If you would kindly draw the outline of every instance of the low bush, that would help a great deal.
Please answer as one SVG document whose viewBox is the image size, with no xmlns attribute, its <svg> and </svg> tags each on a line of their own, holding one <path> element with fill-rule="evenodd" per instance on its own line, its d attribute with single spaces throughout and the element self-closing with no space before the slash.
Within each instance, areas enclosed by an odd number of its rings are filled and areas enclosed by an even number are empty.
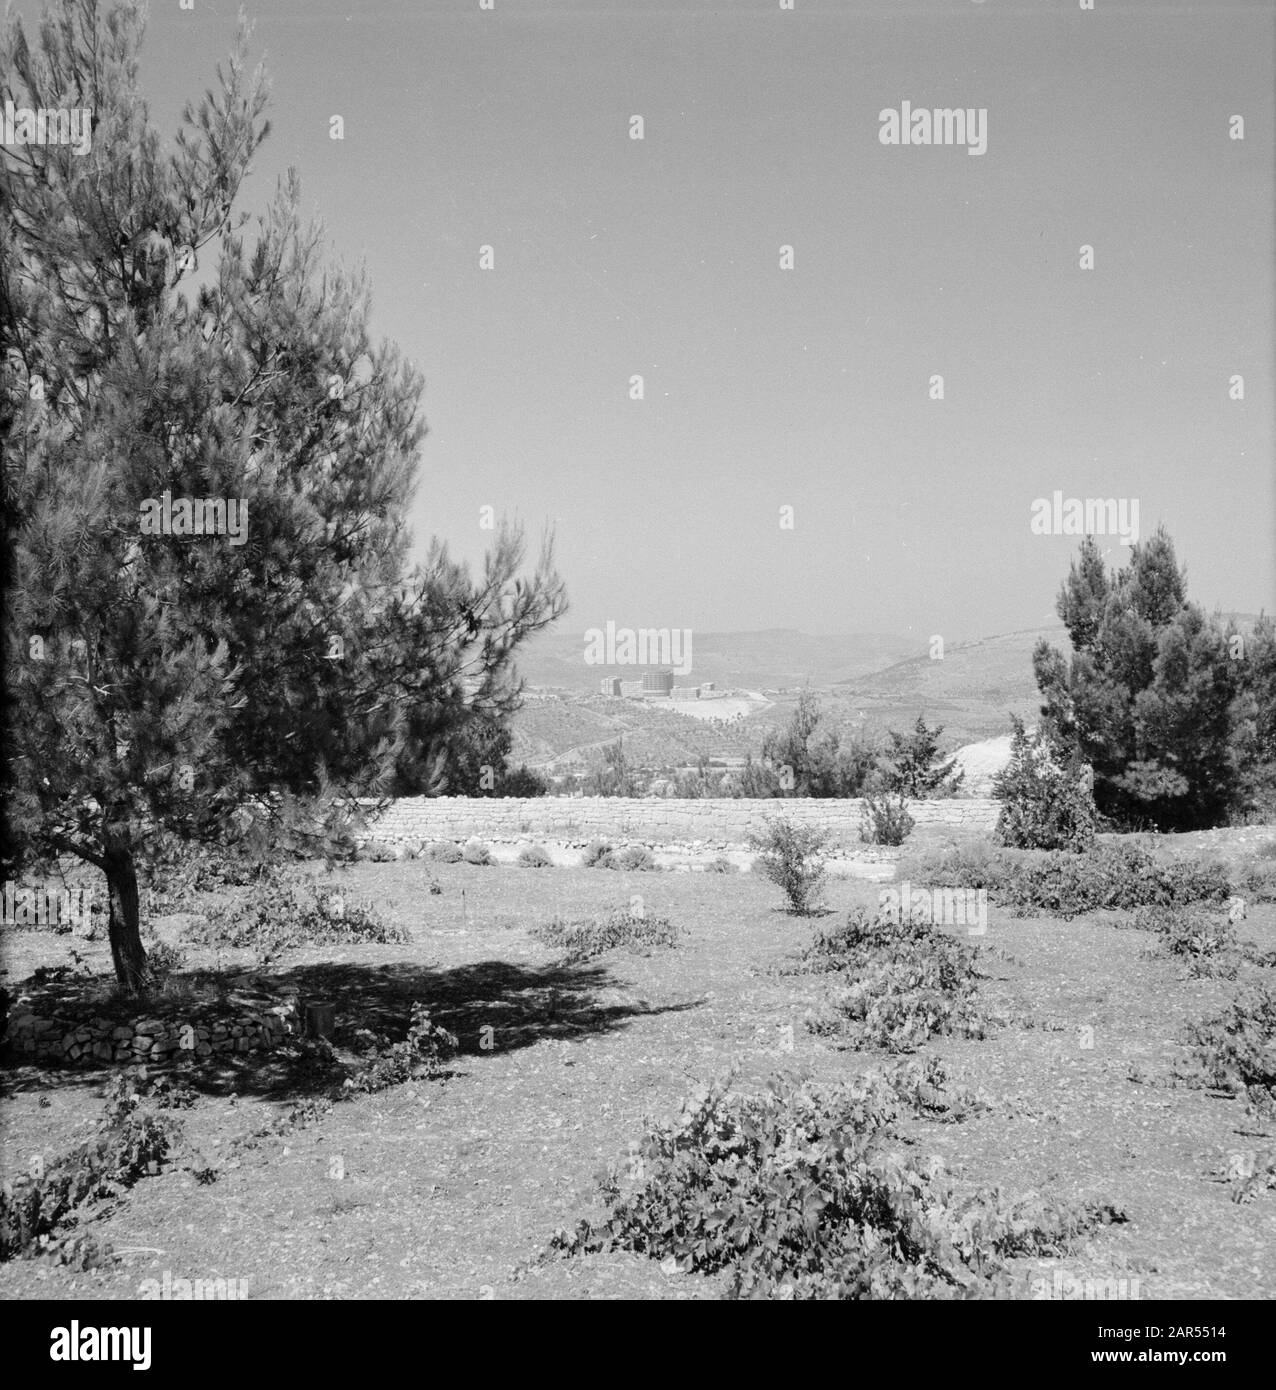
<svg viewBox="0 0 1276 1390">
<path fill-rule="evenodd" d="M 973 1115 L 987 1112 L 993 1107 L 984 1092 L 973 1092 L 966 1088 L 951 1088 L 942 1061 L 932 1054 L 923 1059 L 905 1058 L 883 1074 L 883 1078 L 907 1113 L 941 1123 L 959 1123 Z"/>
<path fill-rule="evenodd" d="M 1237 1094 L 1244 1094 L 1252 1107 L 1268 1119 L 1276 1115 L 1276 987 L 1268 980 L 1262 980 L 1245 989 L 1219 1014 L 1188 1026 L 1188 1039 L 1194 1056 L 1213 1085 Z"/>
<path fill-rule="evenodd" d="M 386 841 L 374 840 L 366 841 L 360 848 L 357 857 L 364 862 L 382 863 L 390 862 L 407 857 L 406 849 Z"/>
<path fill-rule="evenodd" d="M 1057 1255 L 1098 1225 L 1127 1219 L 1107 1203 L 1073 1207 L 1032 1197 L 1009 1204 L 996 1192 L 959 1198 L 941 1161 L 923 1162 L 903 1149 L 893 1123 L 902 1105 L 899 1085 L 873 1075 L 819 1090 L 806 1078 L 775 1077 L 761 1095 L 734 1090 L 732 1078 L 699 1087 L 685 1102 L 676 1122 L 652 1126 L 632 1148 L 627 1173 L 616 1164 L 599 1184 L 609 1215 L 554 1234 L 550 1248 L 567 1255 L 628 1249 L 658 1261 L 667 1272 L 730 1273 L 729 1297 L 793 1299 L 970 1298 L 1011 1296 L 1013 1285 L 1005 1261 L 1013 1255 Z"/>
<path fill-rule="evenodd" d="M 1000 845 L 1021 849 L 1052 850 L 1081 853 L 1094 846 L 1098 818 L 1092 791 L 1092 774 L 1084 767 L 1069 766 L 1054 742 L 1042 732 L 1030 737 L 1019 719 L 1015 717 L 1010 762 L 993 780 L 993 794 L 1001 803 L 993 838 Z"/>
<path fill-rule="evenodd" d="M 148 996 L 163 992 L 168 985 L 171 977 L 185 969 L 187 963 L 185 955 L 180 950 L 165 942 L 157 941 L 146 946 L 146 962 L 143 983 L 143 993 Z"/>
<path fill-rule="evenodd" d="M 1013 872 L 1014 854 L 978 839 L 945 848 L 936 847 L 907 851 L 897 862 L 895 877 L 897 881 L 924 886 L 938 886 L 958 888 L 986 888 L 992 893 L 1001 887 Z"/>
<path fill-rule="evenodd" d="M 622 946 L 637 950 L 676 946 L 679 930 L 668 919 L 652 914 L 638 913 L 626 908 L 589 918 L 570 920 L 557 918 L 532 930 L 531 935 L 546 945 L 563 950 L 570 961 L 581 961 L 590 959 Z"/>
<path fill-rule="evenodd" d="M 1276 1150 L 1269 1147 L 1261 1151 L 1247 1155 L 1233 1152 L 1225 1171 L 1218 1175 L 1230 1179 L 1232 1187 L 1232 1200 L 1238 1204 L 1244 1204 L 1251 1201 L 1261 1193 L 1276 1188 Z"/>
<path fill-rule="evenodd" d="M 898 923 L 890 921 L 885 915 L 860 907 L 851 910 L 839 924 L 815 927 L 811 943 L 799 954 L 799 969 L 804 972 L 821 973 L 862 967 L 873 952 L 882 951 L 892 953 L 930 933 L 928 925 L 910 918 Z"/>
<path fill-rule="evenodd" d="M 971 1038 L 986 1037 L 987 1023 L 976 1004 L 973 982 L 959 988 L 948 981 L 963 968 L 945 951 L 899 959 L 879 959 L 831 994 L 823 1012 L 816 1013 L 809 1022 L 813 1032 L 836 1038 L 841 1045 L 856 1049 L 876 1049 L 892 1052 L 912 1052 L 933 1036 L 955 1034 Z M 952 938 L 942 938 L 961 950 L 963 945 Z"/>
<path fill-rule="evenodd" d="M 462 853 L 462 857 L 466 863 L 475 866 L 490 866 L 494 862 L 489 848 L 486 843 L 476 837 L 472 837 L 465 843 Z"/>
<path fill-rule="evenodd" d="M 752 868 L 785 892 L 792 912 L 799 915 L 809 915 L 815 910 L 817 898 L 825 880 L 824 851 L 829 839 L 828 832 L 800 825 L 784 817 L 767 817 L 763 832 L 749 835 L 749 845 L 759 851 Z"/>
<path fill-rule="evenodd" d="M 185 933 L 189 941 L 216 948 L 253 948 L 266 957 L 283 950 L 309 944 L 400 943 L 410 939 L 407 930 L 382 918 L 371 904 L 350 900 L 344 892 L 299 879 L 289 874 L 280 874 L 251 888 L 245 901 L 216 907 Z"/>
<path fill-rule="evenodd" d="M 555 862 L 547 850 L 541 844 L 533 844 L 523 848 L 518 857 L 518 864 L 523 867 L 533 868 L 552 867 Z"/>
<path fill-rule="evenodd" d="M 986 1020 L 976 1001 L 978 952 L 954 936 L 920 921 L 894 922 L 861 909 L 849 914 L 842 926 L 818 932 L 800 960 L 800 967 L 818 973 L 834 973 L 840 976 L 823 1005 L 808 1018 L 808 1027 L 816 1034 L 834 1037 L 840 1045 L 857 1049 L 874 1048 L 894 1052 L 911 1052 L 935 1034 L 954 1034 L 978 1038 L 986 1035 Z"/>
<path fill-rule="evenodd" d="M 444 840 L 439 840 L 432 843 L 428 848 L 427 852 L 428 858 L 434 862 L 445 863 L 458 863 L 462 858 L 462 852 L 460 847 L 452 841 Z"/>
<path fill-rule="evenodd" d="M 614 853 L 608 866 L 617 870 L 630 871 L 654 871 L 657 867 L 654 857 L 646 846 L 628 846 Z"/>
<path fill-rule="evenodd" d="M 1184 961 L 1193 977 L 1236 977 L 1243 957 L 1233 927 L 1224 916 L 1181 907 L 1159 909 L 1145 908 L 1140 911 L 1154 919 L 1156 929 L 1161 935 L 1161 948 L 1166 955 Z"/>
<path fill-rule="evenodd" d="M 117 1197 L 144 1177 L 158 1172 L 180 1135 L 180 1123 L 170 1115 L 154 1114 L 145 1104 L 147 1093 L 145 1073 L 117 1075 L 94 1138 L 0 1189 L 0 1260 L 43 1254 L 83 1269 L 94 1266 L 109 1256 L 109 1249 L 82 1230 L 96 1202 Z"/>
<path fill-rule="evenodd" d="M 420 1003 L 413 1003 L 411 1018 L 405 1039 L 384 1049 L 374 1049 L 372 1058 L 358 1074 L 345 1080 L 344 1089 L 358 1093 L 371 1093 L 418 1078 L 427 1078 L 439 1075 L 456 1052 L 459 1045 L 457 1037 L 432 1021 L 428 1009 Z"/>
<path fill-rule="evenodd" d="M 898 877 L 922 885 L 986 888 L 991 898 L 1021 914 L 1042 912 L 1067 918 L 1099 909 L 1133 910 L 1143 906 L 1177 906 L 1225 901 L 1232 891 L 1225 865 L 1211 859 L 1162 859 L 1138 844 L 1117 841 L 1097 844 L 1090 852 L 992 850 L 966 846 L 910 858 L 899 865 Z"/>
<path fill-rule="evenodd" d="M 706 872 L 721 874 L 734 873 L 738 871 L 736 864 L 728 858 L 720 855 L 711 860 L 705 867 Z"/>
<path fill-rule="evenodd" d="M 1251 859 L 1241 862 L 1234 871 L 1233 880 L 1234 892 L 1250 901 L 1267 903 L 1276 902 L 1276 863 L 1267 855 L 1257 855 Z"/>
<path fill-rule="evenodd" d="M 1132 909 L 1144 906 L 1182 906 L 1202 902 L 1222 902 L 1230 895 L 1230 882 L 1224 865 L 1213 861 L 1189 859 L 1164 860 L 1139 845 L 1119 842 L 1099 845 L 1085 856 L 1058 851 L 1024 855 L 1000 889 L 1000 897 L 1016 910 L 1023 912 L 1040 911 L 1066 917 L 1099 909 Z"/>
<path fill-rule="evenodd" d="M 864 799 L 860 837 L 864 843 L 888 846 L 901 846 L 914 827 L 915 819 L 908 811 L 906 801 L 902 794 L 868 793 Z"/>
<path fill-rule="evenodd" d="M 651 851 L 644 846 L 629 846 L 618 850 L 603 840 L 595 840 L 588 845 L 582 855 L 582 866 L 604 869 L 631 871 L 655 871 L 657 866 Z"/>
</svg>

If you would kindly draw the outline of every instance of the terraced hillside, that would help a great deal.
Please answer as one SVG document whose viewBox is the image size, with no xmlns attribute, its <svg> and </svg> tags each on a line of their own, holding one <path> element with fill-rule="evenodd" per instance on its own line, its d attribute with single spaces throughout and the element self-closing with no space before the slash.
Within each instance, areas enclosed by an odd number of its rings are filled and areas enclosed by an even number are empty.
<svg viewBox="0 0 1276 1390">
<path fill-rule="evenodd" d="M 581 766 L 597 759 L 600 748 L 623 737 L 628 756 L 641 767 L 687 766 L 701 757 L 739 757 L 760 747 L 761 732 L 751 721 L 725 726 L 686 717 L 659 703 L 596 696 L 556 694 L 527 700 L 512 722 L 514 760 L 539 768 Z"/>
</svg>

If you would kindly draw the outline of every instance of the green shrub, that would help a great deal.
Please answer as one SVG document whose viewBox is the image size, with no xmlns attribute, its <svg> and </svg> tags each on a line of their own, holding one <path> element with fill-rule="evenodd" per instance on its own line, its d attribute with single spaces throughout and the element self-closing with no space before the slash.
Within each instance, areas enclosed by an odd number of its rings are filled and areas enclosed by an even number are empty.
<svg viewBox="0 0 1276 1390">
<path fill-rule="evenodd" d="M 909 1058 L 900 1060 L 882 1076 L 907 1113 L 941 1123 L 960 1123 L 972 1115 L 991 1111 L 992 1104 L 983 1092 L 975 1093 L 966 1088 L 950 1089 L 946 1072 L 941 1059 L 932 1054 L 923 1059 Z"/>
<path fill-rule="evenodd" d="M 80 1230 L 95 1202 L 116 1197 L 147 1175 L 157 1173 L 181 1133 L 180 1123 L 169 1115 L 157 1115 L 142 1107 L 146 1096 L 145 1073 L 116 1076 L 95 1137 L 44 1166 L 39 1175 L 27 1174 L 0 1190 L 0 1260 L 43 1253 L 85 1269 L 104 1260 L 110 1250 Z"/>
<path fill-rule="evenodd" d="M 896 923 L 880 913 L 873 913 L 862 906 L 851 910 L 839 924 L 827 926 L 817 925 L 813 933 L 812 943 L 799 954 L 799 969 L 805 973 L 821 973 L 862 967 L 875 950 L 893 952 L 901 948 L 902 943 L 916 940 L 932 931 L 928 925 L 911 919 Z"/>
<path fill-rule="evenodd" d="M 1267 979 L 1247 987 L 1221 1014 L 1188 1026 L 1188 1039 L 1194 1055 L 1213 1085 L 1237 1093 L 1243 1093 L 1258 1112 L 1268 1117 L 1276 1115 L 1276 987 Z"/>
<path fill-rule="evenodd" d="M 169 983 L 170 977 L 185 969 L 187 963 L 185 955 L 178 949 L 164 942 L 156 941 L 146 947 L 146 962 L 143 981 L 143 991 L 147 996 L 162 992 Z"/>
<path fill-rule="evenodd" d="M 829 838 L 828 832 L 800 825 L 783 817 L 769 817 L 764 820 L 764 832 L 749 835 L 748 845 L 760 851 L 754 862 L 754 870 L 784 891 L 792 912 L 801 915 L 810 915 L 825 878 L 823 853 Z"/>
<path fill-rule="evenodd" d="M 604 840 L 593 840 L 582 853 L 582 866 L 614 870 L 637 871 L 654 871 L 657 866 L 651 851 L 644 846 L 630 846 L 617 850 Z"/>
<path fill-rule="evenodd" d="M 476 837 L 471 837 L 466 843 L 462 852 L 462 857 L 466 863 L 475 866 L 492 866 L 493 861 L 489 847 L 481 840 Z"/>
<path fill-rule="evenodd" d="M 1099 909 L 1132 909 L 1144 906 L 1181 906 L 1199 902 L 1222 902 L 1230 893 L 1230 882 L 1224 865 L 1208 860 L 1162 860 L 1139 845 L 1119 841 L 1100 845 L 1085 855 L 1057 851 L 1024 854 L 1001 887 L 999 897 L 1018 912 L 1041 911 L 1066 918 Z"/>
<path fill-rule="evenodd" d="M 993 838 L 999 844 L 1013 848 L 1083 852 L 1094 844 L 1097 822 L 1091 776 L 1085 768 L 1066 766 L 1062 753 L 1043 731 L 1029 738 L 1021 720 L 1015 717 L 1010 762 L 993 780 L 993 795 L 1002 802 Z"/>
<path fill-rule="evenodd" d="M 668 919 L 652 914 L 638 913 L 626 907 L 590 918 L 570 920 L 557 918 L 532 930 L 531 935 L 548 946 L 563 950 L 570 961 L 581 961 L 590 959 L 622 946 L 635 950 L 676 946 L 679 929 L 673 926 Z"/>
<path fill-rule="evenodd" d="M 993 896 L 1014 871 L 1015 853 L 991 845 L 984 840 L 966 842 L 946 848 L 935 847 L 906 851 L 896 863 L 895 881 L 924 886 L 963 888 L 986 888 Z"/>
<path fill-rule="evenodd" d="M 1232 1154 L 1226 1169 L 1217 1175 L 1231 1180 L 1233 1203 L 1245 1204 L 1261 1193 L 1276 1188 L 1276 1149 L 1268 1148 L 1248 1155 L 1237 1153 Z"/>
<path fill-rule="evenodd" d="M 1253 902 L 1276 903 L 1276 863 L 1260 851 L 1260 855 L 1240 863 L 1234 872 L 1233 881 L 1235 893 Z"/>
<path fill-rule="evenodd" d="M 1068 1207 L 1034 1198 L 1009 1205 L 996 1192 L 959 1198 L 941 1163 L 925 1163 L 905 1151 L 893 1126 L 908 1084 L 873 1075 L 819 1090 L 805 1078 L 775 1077 L 761 1096 L 736 1091 L 730 1079 L 697 1088 L 674 1123 L 652 1126 L 632 1148 L 627 1173 L 616 1165 L 600 1182 L 608 1217 L 555 1233 L 550 1247 L 566 1254 L 629 1250 L 660 1261 L 669 1272 L 730 1273 L 730 1297 L 794 1299 L 960 1298 L 1009 1296 L 1013 1286 L 1004 1260 L 1018 1254 L 1051 1255 L 1068 1251 L 1072 1241 L 1103 1223 L 1126 1220 L 1110 1206 Z"/>
<path fill-rule="evenodd" d="M 614 852 L 612 848 L 606 841 L 595 839 L 588 844 L 582 854 L 581 863 L 583 867 L 611 867 L 611 862 Z"/>
<path fill-rule="evenodd" d="M 1224 916 L 1180 907 L 1159 909 L 1145 908 L 1140 911 L 1157 916 L 1156 926 L 1162 937 L 1162 950 L 1168 955 L 1186 962 L 1193 977 L 1236 977 L 1242 957 L 1234 929 Z"/>
<path fill-rule="evenodd" d="M 438 840 L 429 845 L 428 856 L 431 861 L 443 863 L 456 863 L 462 860 L 462 852 L 459 846 L 452 841 L 444 840 Z"/>
<path fill-rule="evenodd" d="M 405 1040 L 375 1052 L 373 1058 L 360 1072 L 343 1083 L 344 1089 L 358 1093 L 371 1093 L 421 1077 L 430 1078 L 440 1074 L 457 1051 L 459 1045 L 457 1037 L 432 1021 L 427 1006 L 413 1002 L 410 1022 Z"/>
<path fill-rule="evenodd" d="M 608 866 L 617 870 L 630 871 L 653 871 L 658 867 L 651 852 L 646 846 L 629 846 L 614 853 Z"/>
<path fill-rule="evenodd" d="M 533 844 L 523 848 L 518 857 L 519 866 L 531 868 L 552 867 L 554 863 L 553 858 L 545 848 L 538 844 Z"/>
<path fill-rule="evenodd" d="M 865 794 L 862 814 L 861 842 L 886 846 L 900 846 L 914 828 L 915 820 L 907 809 L 906 800 L 902 794 L 870 793 Z"/>
<path fill-rule="evenodd" d="M 377 863 L 390 862 L 407 857 L 406 850 L 389 842 L 372 839 L 364 843 L 358 851 L 358 858 L 363 861 Z"/>
<path fill-rule="evenodd" d="M 1021 913 L 1044 912 L 1067 918 L 1099 909 L 1133 910 L 1143 906 L 1165 906 L 1223 902 L 1232 892 L 1225 865 L 1211 859 L 1162 859 L 1138 844 L 1120 840 L 1097 844 L 1089 852 L 992 850 L 976 845 L 911 856 L 899 862 L 898 878 L 925 886 L 986 888 L 992 899 Z"/>
<path fill-rule="evenodd" d="M 186 931 L 188 941 L 221 949 L 252 948 L 265 955 L 309 944 L 401 943 L 411 939 L 407 930 L 382 918 L 372 905 L 351 900 L 343 892 L 282 873 L 252 887 L 244 901 L 215 907 L 203 920 Z"/>
<path fill-rule="evenodd" d="M 910 1052 L 936 1034 L 956 1034 L 975 1038 L 986 1036 L 986 1021 L 976 1002 L 977 951 L 950 934 L 919 921 L 893 922 L 860 909 L 849 914 L 843 926 L 818 933 L 801 960 L 807 970 L 836 973 L 840 978 L 825 1002 L 807 1021 L 812 1032 L 837 1038 L 842 1046 Z"/>
</svg>

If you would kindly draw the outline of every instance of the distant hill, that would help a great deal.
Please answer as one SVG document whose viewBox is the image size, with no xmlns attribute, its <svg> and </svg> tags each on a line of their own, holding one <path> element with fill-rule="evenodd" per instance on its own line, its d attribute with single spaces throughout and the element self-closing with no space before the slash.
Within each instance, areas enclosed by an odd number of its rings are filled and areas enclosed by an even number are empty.
<svg viewBox="0 0 1276 1390">
<path fill-rule="evenodd" d="M 1040 698 L 1031 669 L 1032 651 L 1042 637 L 1066 655 L 1071 651 L 1066 629 L 1061 625 L 1028 629 L 948 646 L 941 661 L 926 655 L 911 657 L 870 675 L 837 683 L 868 723 L 904 729 L 922 713 L 930 725 L 945 725 L 945 747 L 996 737 L 1008 731 L 1010 711 L 1033 725 L 1040 714 Z"/>
<path fill-rule="evenodd" d="M 869 634 L 817 637 L 784 628 L 752 633 L 694 634 L 694 668 L 686 683 L 715 680 L 719 687 L 771 691 L 771 703 L 736 724 L 714 726 L 679 714 L 668 702 L 612 699 L 597 694 L 602 674 L 635 674 L 583 665 L 583 639 L 577 634 L 544 634 L 519 665 L 532 684 L 560 688 L 530 699 L 512 721 L 515 760 L 558 771 L 599 759 L 602 746 L 623 736 L 627 752 L 636 763 L 649 767 L 691 765 L 701 756 L 731 759 L 758 752 L 767 730 L 787 723 L 798 690 L 808 684 L 819 693 L 828 719 L 842 730 L 910 728 L 920 713 L 930 726 L 943 725 L 941 744 L 945 752 L 1009 735 L 1011 711 L 1033 727 L 1040 717 L 1040 698 L 1032 675 L 1031 652 L 1042 637 L 1068 656 L 1071 647 L 1062 624 L 1017 631 L 947 646 L 943 660 L 932 660 L 914 639 Z M 1008 741 L 973 751 L 968 790 L 984 785 L 1008 750 Z M 1234 614 L 1241 631 L 1250 632 L 1256 615 Z"/>
<path fill-rule="evenodd" d="M 854 634 L 815 636 L 792 629 L 775 629 L 755 632 L 715 633 L 692 631 L 692 671 L 678 683 L 697 684 L 707 680 L 722 686 L 749 689 L 794 687 L 808 684 L 822 686 L 868 674 L 893 664 L 919 650 L 918 639 L 888 634 Z M 643 668 L 586 666 L 583 630 L 541 632 L 520 649 L 517 666 L 530 685 L 596 693 L 604 676 L 637 677 Z"/>
<path fill-rule="evenodd" d="M 907 639 L 855 636 L 823 639 L 786 631 L 697 636 L 692 681 L 714 679 L 722 686 L 788 691 L 749 718 L 727 726 L 704 724 L 680 714 L 666 702 L 613 699 L 596 694 L 600 668 L 584 667 L 576 639 L 546 647 L 522 669 L 546 676 L 557 671 L 561 679 L 536 682 L 566 688 L 532 695 L 512 723 L 514 760 L 560 770 L 597 759 L 603 746 L 623 736 L 629 757 L 647 767 L 693 764 L 699 756 L 730 758 L 758 751 L 768 729 L 787 722 L 797 690 L 809 683 L 820 695 L 829 720 L 848 731 L 866 727 L 907 729 L 921 713 L 930 725 L 944 725 L 943 746 L 947 750 L 1008 734 L 1010 710 L 1034 725 L 1039 715 L 1039 699 L 1031 671 L 1031 652 L 1041 636 L 1068 651 L 1066 631 L 1060 626 L 1021 631 L 950 646 L 940 662 L 924 654 L 882 662 L 892 645 L 916 645 Z M 835 680 L 817 678 L 854 663 L 877 664 L 875 669 Z"/>
<path fill-rule="evenodd" d="M 640 701 L 584 694 L 558 693 L 528 699 L 511 723 L 513 761 L 558 771 L 581 768 L 601 759 L 601 747 L 623 738 L 626 754 L 636 765 L 652 768 L 693 765 L 700 757 L 721 758 L 741 757 L 760 746 L 761 733 L 746 722 L 724 728 L 678 714 L 664 701 Z"/>
</svg>

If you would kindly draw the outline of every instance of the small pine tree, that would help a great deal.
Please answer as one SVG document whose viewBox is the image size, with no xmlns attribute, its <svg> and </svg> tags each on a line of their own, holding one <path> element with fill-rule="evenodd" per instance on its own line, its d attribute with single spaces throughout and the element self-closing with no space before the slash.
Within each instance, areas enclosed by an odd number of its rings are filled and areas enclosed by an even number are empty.
<svg viewBox="0 0 1276 1390">
<path fill-rule="evenodd" d="M 798 915 L 810 915 L 814 909 L 814 901 L 825 879 L 823 852 L 829 838 L 827 832 L 804 826 L 782 817 L 767 817 L 763 833 L 749 835 L 749 845 L 760 851 L 754 864 L 754 870 L 782 889 L 789 901 L 791 910 Z"/>
<path fill-rule="evenodd" d="M 1030 738 L 1021 720 L 1012 715 L 1014 727 L 1010 762 L 993 780 L 993 795 L 1002 802 L 994 834 L 995 842 L 1007 847 L 1084 852 L 1094 844 L 1097 819 L 1088 767 L 1066 764 L 1055 743 L 1043 730 Z"/>
<path fill-rule="evenodd" d="M 940 761 L 939 742 L 944 727 L 928 728 L 920 714 L 911 733 L 904 734 L 889 730 L 890 748 L 881 756 L 876 780 L 883 790 L 914 799 L 943 798 L 955 795 L 964 782 L 964 771 L 958 771 L 956 758 Z"/>
<path fill-rule="evenodd" d="M 909 812 L 903 795 L 882 790 L 866 792 L 861 815 L 862 820 L 861 839 L 865 843 L 896 847 L 902 844 L 915 826 L 915 819 Z"/>
</svg>

